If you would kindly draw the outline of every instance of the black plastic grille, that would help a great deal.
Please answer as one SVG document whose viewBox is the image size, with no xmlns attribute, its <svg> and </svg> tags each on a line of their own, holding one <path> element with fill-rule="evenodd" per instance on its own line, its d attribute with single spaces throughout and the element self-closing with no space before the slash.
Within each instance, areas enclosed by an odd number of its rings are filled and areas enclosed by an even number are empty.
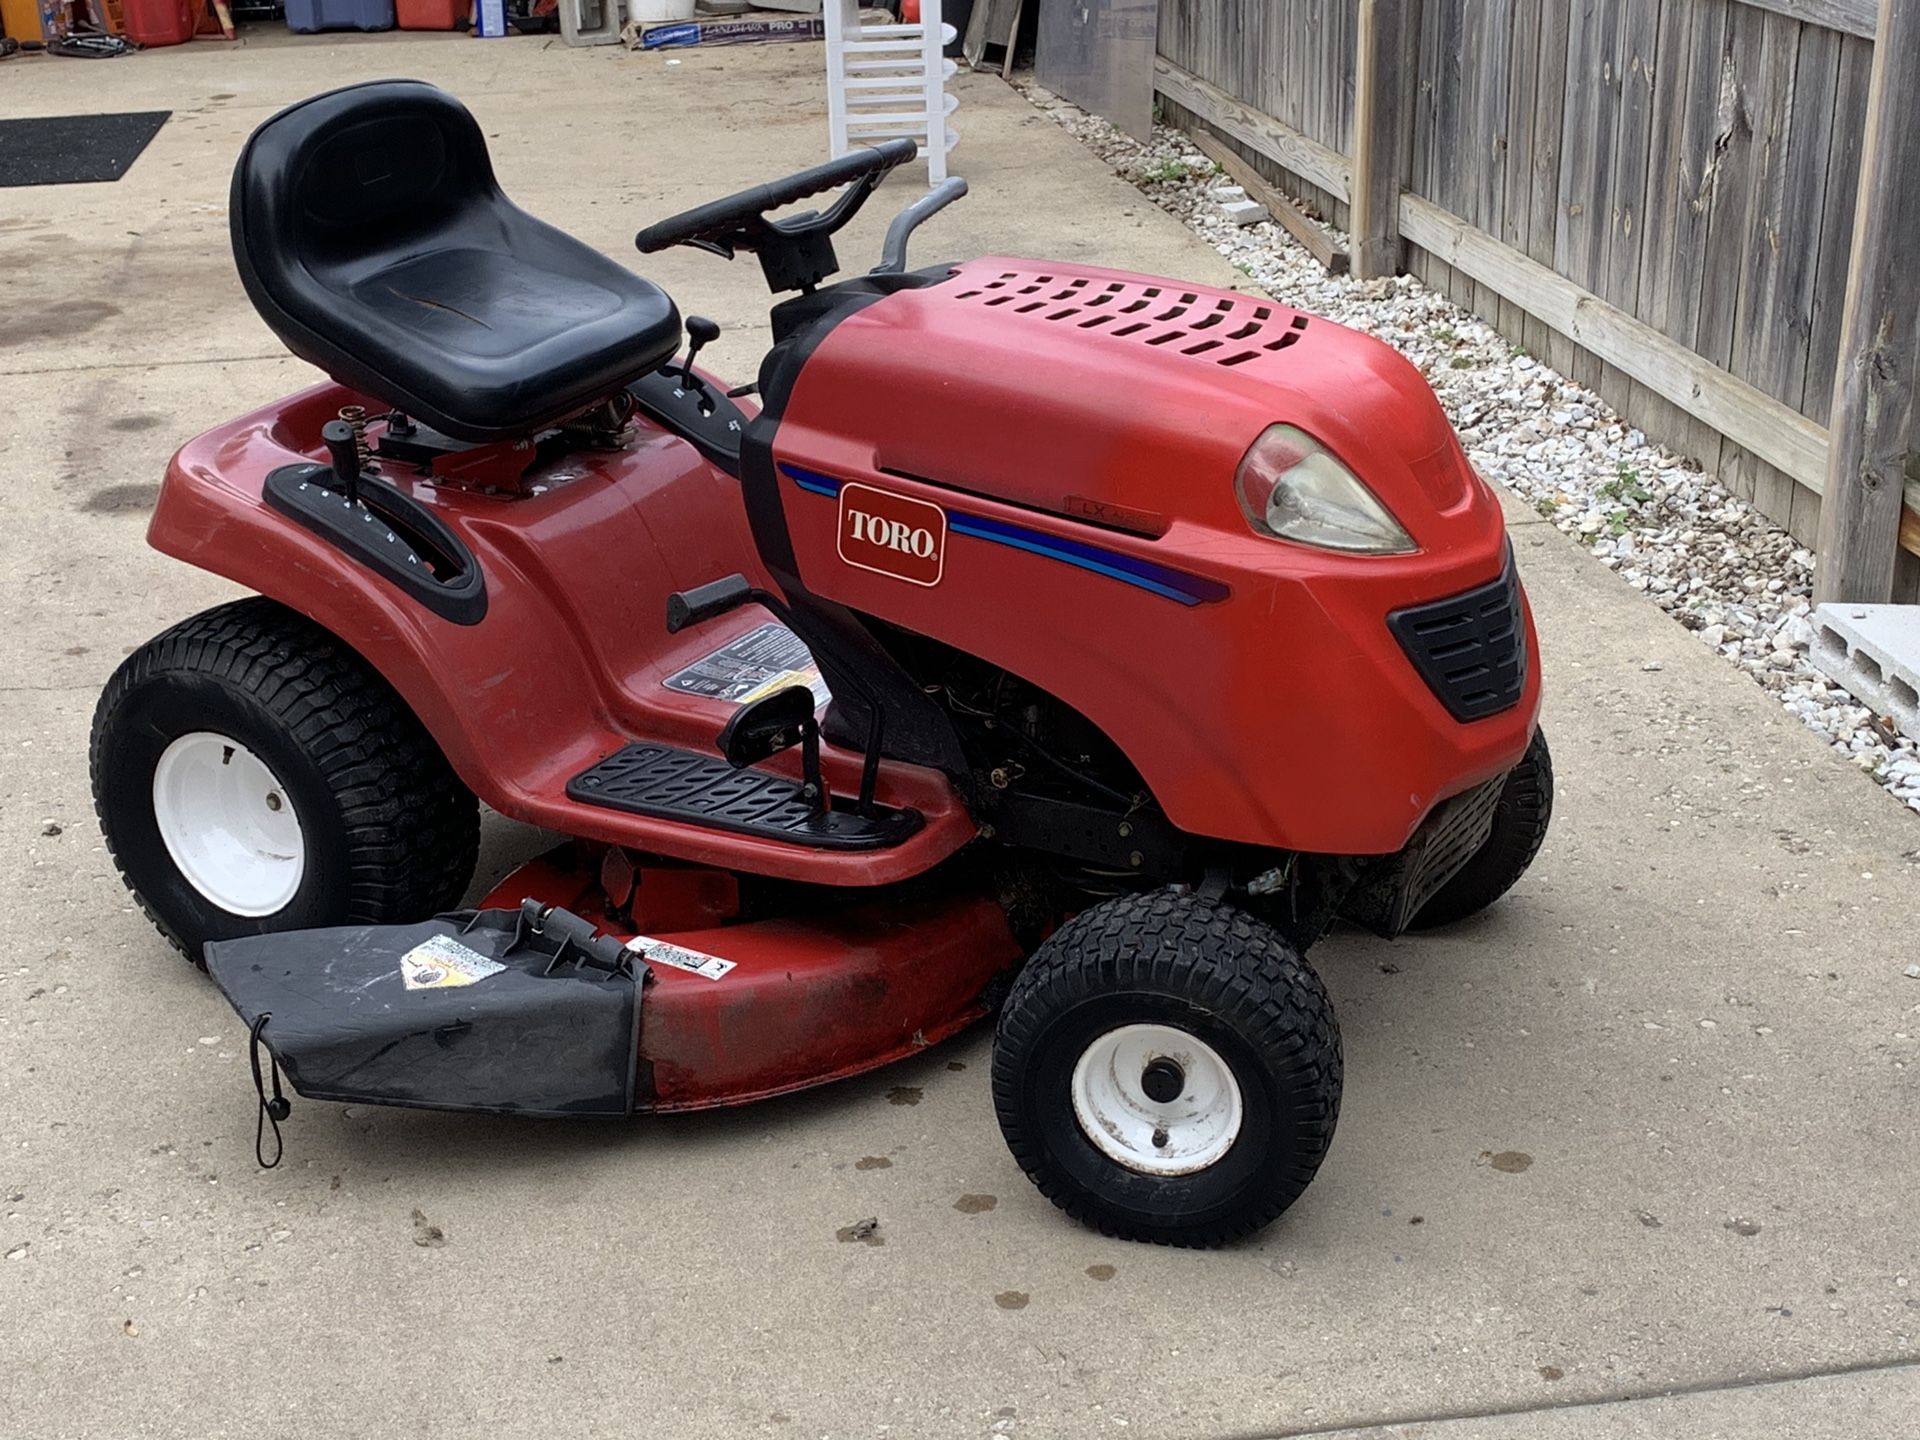
<svg viewBox="0 0 1920 1440">
<path fill-rule="evenodd" d="M 802 795 L 798 781 L 752 768 L 736 770 L 719 757 L 657 744 L 632 743 L 585 770 L 568 782 L 567 793 L 571 799 L 627 812 L 826 849 L 861 850 L 891 847 L 919 830 L 922 819 L 918 811 L 880 809 L 871 817 L 839 809 L 820 815 Z"/>
<path fill-rule="evenodd" d="M 1514 706 L 1523 694 L 1529 665 L 1518 576 L 1510 554 L 1499 579 L 1454 597 L 1391 612 L 1388 624 L 1418 672 L 1456 720 L 1464 722 L 1486 718 Z"/>
</svg>

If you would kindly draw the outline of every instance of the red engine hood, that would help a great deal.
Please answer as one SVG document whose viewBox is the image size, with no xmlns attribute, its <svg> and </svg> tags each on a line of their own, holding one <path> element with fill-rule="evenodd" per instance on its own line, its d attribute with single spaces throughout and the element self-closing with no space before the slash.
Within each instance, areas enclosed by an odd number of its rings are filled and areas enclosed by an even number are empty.
<svg viewBox="0 0 1920 1440">
<path fill-rule="evenodd" d="M 1243 454 L 1266 427 L 1281 420 L 1310 432 L 1364 479 L 1424 547 L 1447 544 L 1452 516 L 1494 501 L 1475 480 L 1442 409 L 1418 371 L 1387 344 L 1268 300 L 1180 282 L 1080 266 L 989 257 L 958 266 L 946 283 L 893 295 L 839 322 L 808 361 L 788 410 L 787 445 L 818 453 L 797 431 L 812 429 L 831 451 L 853 443 L 863 468 L 921 477 L 1023 506 L 1089 518 L 1102 506 L 1233 530 L 1243 529 L 1230 481 Z"/>
<path fill-rule="evenodd" d="M 1512 709 L 1470 724 L 1456 723 L 1410 662 L 1388 625 L 1393 610 L 1462 594 L 1501 577 L 1508 554 L 1499 502 L 1471 470 L 1439 405 L 1417 371 L 1387 345 L 1268 300 L 1097 269 L 991 258 L 959 267 L 941 284 L 895 293 L 848 314 L 821 337 L 794 381 L 774 437 L 775 481 L 800 580 L 812 593 L 949 645 L 1036 683 L 1095 723 L 1131 760 L 1172 822 L 1193 834 L 1295 850 L 1373 855 L 1397 850 L 1436 801 L 1508 769 L 1525 752 L 1539 704 L 1537 666 Z M 1345 555 L 1258 535 L 1240 512 L 1232 477 L 1248 446 L 1273 422 L 1294 423 L 1340 456 L 1395 513 L 1418 546 L 1408 555 Z M 897 527 L 882 546 L 872 539 L 875 519 Z"/>
</svg>

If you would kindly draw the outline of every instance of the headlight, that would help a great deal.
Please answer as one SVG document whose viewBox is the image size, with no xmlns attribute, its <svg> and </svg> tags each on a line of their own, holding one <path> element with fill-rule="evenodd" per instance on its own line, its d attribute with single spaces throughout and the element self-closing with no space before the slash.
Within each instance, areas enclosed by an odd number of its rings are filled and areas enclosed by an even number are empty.
<svg viewBox="0 0 1920 1440">
<path fill-rule="evenodd" d="M 1236 475 L 1236 491 L 1242 510 L 1257 532 L 1325 549 L 1366 554 L 1406 554 L 1417 548 L 1408 533 L 1363 483 L 1343 464 L 1304 431 L 1288 424 L 1274 424 L 1264 431 L 1247 452 Z"/>
</svg>

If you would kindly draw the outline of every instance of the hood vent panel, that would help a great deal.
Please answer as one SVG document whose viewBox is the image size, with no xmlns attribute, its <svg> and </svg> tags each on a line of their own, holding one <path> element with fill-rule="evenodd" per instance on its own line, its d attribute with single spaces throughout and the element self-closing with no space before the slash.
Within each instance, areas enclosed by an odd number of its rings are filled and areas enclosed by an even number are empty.
<svg viewBox="0 0 1920 1440">
<path fill-rule="evenodd" d="M 1010 271 L 951 293 L 953 301 L 999 309 L 1003 314 L 1027 316 L 1040 323 L 1071 324 L 1085 330 L 1161 348 L 1223 366 L 1241 366 L 1297 344 L 1310 324 L 1309 317 L 1268 302 L 1198 292 L 1161 284 Z"/>
</svg>

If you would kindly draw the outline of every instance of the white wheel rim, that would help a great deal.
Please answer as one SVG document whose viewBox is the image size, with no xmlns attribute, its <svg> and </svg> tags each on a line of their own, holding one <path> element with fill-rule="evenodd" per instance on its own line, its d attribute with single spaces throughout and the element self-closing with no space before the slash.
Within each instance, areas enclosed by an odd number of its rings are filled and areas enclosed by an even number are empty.
<svg viewBox="0 0 1920 1440">
<path fill-rule="evenodd" d="M 304 836 L 289 794 L 272 770 L 243 744 L 215 732 L 193 732 L 176 738 L 160 756 L 153 778 L 153 809 L 160 835 L 175 866 L 203 897 L 233 915 L 262 918 L 283 909 L 298 891 L 304 872 Z"/>
<path fill-rule="evenodd" d="M 1107 1157 L 1132 1170 L 1154 1176 L 1190 1175 L 1218 1163 L 1236 1143 L 1243 1120 L 1242 1093 L 1232 1071 L 1217 1051 L 1187 1031 L 1159 1024 L 1132 1024 L 1106 1032 L 1087 1045 L 1075 1067 L 1070 1085 L 1076 1118 L 1089 1141 Z M 1166 1099 L 1155 1099 L 1149 1087 L 1165 1092 L 1177 1084 L 1177 1093 Z"/>
</svg>

